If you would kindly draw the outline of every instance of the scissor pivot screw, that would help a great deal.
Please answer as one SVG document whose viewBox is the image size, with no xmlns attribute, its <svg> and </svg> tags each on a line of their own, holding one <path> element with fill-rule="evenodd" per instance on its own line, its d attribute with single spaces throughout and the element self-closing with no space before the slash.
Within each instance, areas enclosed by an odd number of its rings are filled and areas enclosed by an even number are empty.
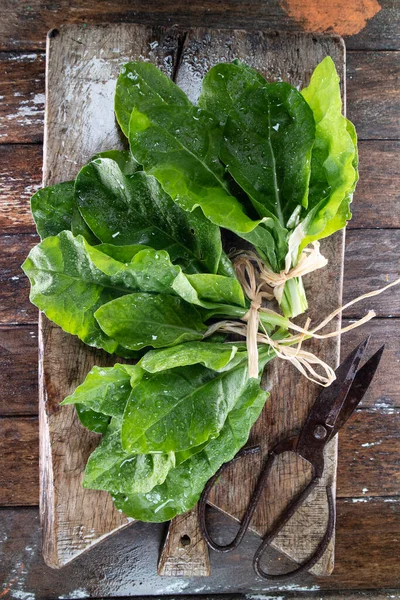
<svg viewBox="0 0 400 600">
<path fill-rule="evenodd" d="M 317 425 L 314 430 L 314 436 L 316 439 L 323 440 L 327 435 L 327 430 L 324 426 L 320 425 Z"/>
</svg>

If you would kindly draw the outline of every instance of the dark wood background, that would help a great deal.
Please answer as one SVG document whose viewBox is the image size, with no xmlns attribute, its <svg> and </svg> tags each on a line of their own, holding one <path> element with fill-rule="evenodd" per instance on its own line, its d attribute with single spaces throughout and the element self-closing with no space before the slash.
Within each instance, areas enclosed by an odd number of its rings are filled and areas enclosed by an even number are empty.
<svg viewBox="0 0 400 600">
<path fill-rule="evenodd" d="M 41 183 L 46 31 L 63 23 L 136 22 L 157 25 L 201 26 L 280 30 L 319 30 L 346 34 L 347 56 L 347 115 L 356 125 L 360 142 L 360 182 L 355 195 L 353 216 L 346 238 L 344 297 L 345 301 L 398 277 L 400 248 L 399 158 L 399 79 L 400 7 L 395 0 L 379 0 L 381 10 L 363 26 L 363 11 L 378 11 L 377 0 L 358 2 L 331 1 L 328 17 L 315 0 L 210 0 L 206 2 L 166 0 L 67 1 L 3 0 L 0 22 L 0 232 L 2 249 L 0 255 L 0 581 L 0 598 L 72 598 L 161 594 L 187 594 L 237 592 L 260 593 L 264 586 L 251 573 L 250 555 L 258 540 L 250 535 L 239 551 L 213 561 L 213 577 L 182 582 L 154 577 L 158 551 L 164 532 L 164 527 L 138 524 L 111 538 L 60 572 L 46 568 L 41 558 L 38 501 L 37 345 L 37 310 L 28 301 L 28 282 L 19 268 L 29 249 L 38 241 L 29 211 L 29 198 Z M 364 328 L 342 336 L 343 355 L 368 333 L 373 333 L 371 351 L 386 342 L 383 364 L 364 402 L 340 435 L 337 497 L 338 515 L 335 571 L 331 577 L 317 580 L 310 577 L 268 589 L 268 597 L 290 598 L 301 593 L 306 598 L 362 598 L 356 590 L 369 590 L 368 598 L 400 598 L 400 383 L 399 376 L 400 344 L 400 295 L 394 290 L 351 308 L 346 314 L 346 322 L 363 315 L 367 308 L 374 308 L 379 316 Z"/>
</svg>

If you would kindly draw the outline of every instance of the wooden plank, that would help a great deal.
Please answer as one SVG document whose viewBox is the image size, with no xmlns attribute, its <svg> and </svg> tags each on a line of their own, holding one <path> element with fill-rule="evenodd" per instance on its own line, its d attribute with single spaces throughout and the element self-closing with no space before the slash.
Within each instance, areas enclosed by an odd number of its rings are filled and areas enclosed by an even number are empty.
<svg viewBox="0 0 400 600">
<path fill-rule="evenodd" d="M 8 327 L 4 326 L 0 328 L 0 371 L 3 375 L 0 379 L 0 416 L 38 415 L 38 388 L 37 384 L 38 350 L 37 326 Z"/>
<path fill-rule="evenodd" d="M 38 425 L 36 416 L 29 418 L 0 418 L 0 453 L 2 464 L 0 471 L 0 505 L 6 506 L 19 505 L 38 505 L 38 468 L 39 464 L 38 455 Z"/>
<path fill-rule="evenodd" d="M 353 589 L 358 588 L 368 589 L 381 587 L 394 588 L 400 587 L 400 572 L 398 564 L 398 552 L 393 545 L 393 541 L 398 539 L 400 531 L 400 520 L 399 515 L 400 499 L 396 497 L 383 499 L 379 498 L 366 498 L 364 502 L 355 502 L 353 498 L 338 503 L 338 517 L 337 558 L 336 569 L 332 577 L 332 587 Z M 323 587 L 330 583 L 324 578 L 319 584 Z M 396 556 L 391 557 L 389 553 L 390 549 Z M 387 544 L 387 551 L 382 550 Z M 394 569 L 391 575 L 389 569 Z"/>
<path fill-rule="evenodd" d="M 143 598 L 147 596 L 167 596 L 189 600 L 189 594 L 206 594 L 208 598 L 220 599 L 223 592 L 234 594 L 244 593 L 249 600 L 253 593 L 266 600 L 277 595 L 280 600 L 311 597 L 333 599 L 325 590 L 348 590 L 344 597 L 352 599 L 351 590 L 363 590 L 358 600 L 379 600 L 382 594 L 385 600 L 389 600 L 390 595 L 398 596 L 398 591 L 379 594 L 379 588 L 395 589 L 400 586 L 398 542 L 400 535 L 400 498 L 364 498 L 362 502 L 349 499 L 338 499 L 337 506 L 336 564 L 332 576 L 322 579 L 309 578 L 298 583 L 288 582 L 266 584 L 256 579 L 252 571 L 251 558 L 260 539 L 250 534 L 237 552 L 223 555 L 211 554 L 211 577 L 199 579 L 175 579 L 168 581 L 156 575 L 156 556 L 163 537 L 163 528 L 150 524 L 138 524 L 111 537 L 61 570 L 50 569 L 44 565 L 40 548 L 39 510 L 35 509 L 3 509 L 0 513 L 0 539 L 4 540 L 0 547 L 0 590 L 5 598 L 28 598 L 27 594 L 36 599 L 85 597 L 136 596 Z M 220 514 L 212 514 L 212 525 L 224 528 L 226 522 Z"/>
<path fill-rule="evenodd" d="M 400 389 L 398 377 L 394 376 L 398 372 L 400 360 L 400 319 L 374 319 L 358 329 L 354 329 L 343 335 L 341 343 L 341 354 L 342 358 L 368 335 L 372 335 L 368 347 L 368 357 L 375 352 L 385 343 L 385 348 L 381 364 L 375 376 L 369 389 L 364 397 L 360 406 L 364 408 L 385 409 L 400 408 Z M 350 321 L 345 319 L 342 324 L 347 325 Z M 339 449 L 342 441 L 339 438 Z"/>
<path fill-rule="evenodd" d="M 360 177 L 355 194 L 352 206 L 353 216 L 348 228 L 400 228 L 400 163 L 399 159 L 400 143 L 396 141 L 385 141 L 376 140 L 359 142 L 359 171 Z M 399 135 L 399 129 L 396 134 Z"/>
<path fill-rule="evenodd" d="M 206 0 L 199 2 L 181 2 L 174 0 L 165 0 L 161 3 L 156 0 L 136 0 L 133 5 L 125 0 L 116 0 L 111 3 L 96 3 L 92 0 L 73 5 L 67 0 L 61 0 L 44 4 L 39 0 L 30 0 L 29 5 L 17 3 L 12 0 L 3 0 L 4 13 L 8 15 L 8 19 L 0 23 L 0 49 L 44 49 L 46 32 L 50 29 L 65 24 L 79 24 L 83 26 L 104 23 L 134 22 L 138 23 L 170 26 L 175 24 L 182 28 L 196 27 L 260 29 L 272 31 L 303 31 L 304 21 L 297 22 L 288 6 L 297 7 L 307 17 L 316 13 L 315 2 L 308 1 L 298 2 L 284 2 L 277 0 L 244 2 L 240 0 L 224 0 L 217 2 Z M 347 48 L 372 49 L 400 49 L 399 14 L 396 3 L 391 0 L 379 0 L 379 5 L 376 1 L 353 4 L 334 3 L 331 7 L 332 22 L 322 13 L 320 19 L 311 27 L 311 31 L 324 31 L 332 34 L 332 25 L 338 27 L 336 33 L 343 34 L 343 24 L 346 31 L 355 31 L 362 30 L 357 34 L 346 38 Z M 381 11 L 365 23 L 363 16 L 363 11 L 369 12 L 368 7 Z"/>
<path fill-rule="evenodd" d="M 400 480 L 398 450 L 400 443 L 400 409 L 381 407 L 378 401 L 376 407 L 358 410 L 339 435 L 339 456 L 337 497 L 347 497 L 362 498 L 367 497 L 400 495 Z M 3 459 L 3 467 L 0 473 L 0 506 L 17 505 L 38 505 L 39 494 L 37 470 L 39 449 L 38 440 L 38 422 L 36 418 L 20 418 L 14 417 L 0 419 L 0 428 L 4 436 L 0 443 Z M 183 523 L 181 530 L 183 535 L 195 538 L 193 522 Z M 236 480 L 232 485 L 231 494 L 237 499 L 241 486 Z M 250 486 L 254 484 L 251 472 L 243 475 L 243 479 Z M 250 472 L 253 466 L 257 467 L 257 460 L 248 463 Z M 194 539 L 192 547 L 198 542 Z"/>
<path fill-rule="evenodd" d="M 400 495 L 400 478 L 399 459 L 400 437 L 400 410 L 391 408 L 359 409 L 340 435 L 338 474 L 338 496 L 383 496 Z"/>
<path fill-rule="evenodd" d="M 346 243 L 344 281 L 344 301 L 348 301 L 368 291 L 382 287 L 399 276 L 398 265 L 400 230 L 348 230 L 346 236 Z M 3 251 L 0 255 L 0 281 L 2 292 L 2 302 L 0 306 L 0 324 L 16 324 L 37 323 L 37 310 L 29 303 L 29 284 L 20 267 L 32 246 L 39 241 L 36 235 L 7 235 L 0 237 Z M 347 318 L 357 318 L 364 315 L 369 308 L 374 309 L 380 317 L 400 317 L 400 296 L 395 288 L 381 295 L 353 306 L 346 313 Z M 19 302 L 14 302 L 17 296 Z"/>
<path fill-rule="evenodd" d="M 378 289 L 399 278 L 400 230 L 369 230 L 368 232 L 358 231 L 348 231 L 346 235 L 345 269 L 344 274 L 344 296 L 343 301 L 347 302 L 371 290 Z M 400 316 L 400 300 L 399 287 L 390 290 L 378 296 L 363 301 L 351 307 L 344 313 L 346 317 L 350 318 L 365 314 L 370 309 L 375 310 L 378 316 L 382 317 L 395 316 Z"/>
<path fill-rule="evenodd" d="M 309 46 L 309 39 L 277 35 L 273 38 L 262 33 L 224 32 L 211 32 L 205 29 L 199 29 L 187 34 L 176 81 L 194 103 L 200 92 L 202 78 L 211 66 L 218 62 L 227 62 L 238 56 L 257 69 L 268 79 L 289 79 L 290 83 L 306 85 L 315 66 L 327 53 L 336 60 L 340 76 L 343 77 L 344 61 L 343 50 L 338 39 L 320 39 L 318 44 Z M 271 396 L 251 434 L 249 444 L 262 446 L 263 454 L 250 460 L 234 464 L 221 479 L 220 483 L 210 497 L 211 502 L 225 513 L 241 519 L 247 507 L 261 467 L 261 459 L 276 442 L 290 432 L 295 431 L 304 421 L 315 396 L 315 391 L 309 383 L 301 380 L 286 364 L 275 362 L 267 370 L 267 386 L 272 388 Z M 274 546 L 299 562 L 305 560 L 317 543 L 326 527 L 327 515 L 326 485 L 335 486 L 336 460 L 336 440 L 327 448 L 325 478 L 320 487 L 305 506 L 291 520 L 274 542 Z M 252 528 L 262 535 L 269 530 L 287 502 L 304 486 L 310 472 L 299 462 L 285 456 L 271 473 L 268 489 L 268 496 L 261 501 L 253 519 Z M 325 241 L 323 251 L 329 258 L 330 268 L 308 280 L 309 290 L 313 299 L 312 317 L 316 318 L 328 313 L 341 302 L 343 236 L 339 234 Z M 313 345 L 330 364 L 337 364 L 339 351 L 338 340 L 332 340 L 329 345 Z M 319 574 L 330 572 L 333 567 L 333 542 L 325 556 L 312 571 Z M 327 299 L 326 293 L 318 294 L 315 290 L 333 290 Z M 308 524 L 308 537 L 304 536 L 304 522 Z"/>
<path fill-rule="evenodd" d="M 42 169 L 42 145 L 0 145 L 0 230 L 4 233 L 30 233 L 36 231 L 30 211 L 30 197 L 41 187 Z"/>
<path fill-rule="evenodd" d="M 38 415 L 37 380 L 37 326 L 1 326 L 0 331 L 0 370 L 4 375 L 0 380 L 0 416 Z M 359 329 L 350 331 L 342 337 L 341 348 L 342 359 L 367 335 L 372 335 L 368 352 L 372 355 L 384 342 L 386 346 L 382 365 L 375 376 L 371 386 L 363 400 L 361 406 L 371 408 L 400 408 L 400 392 L 397 379 L 387 375 L 391 373 L 396 373 L 400 359 L 400 319 L 375 319 Z M 351 322 L 345 319 L 342 324 L 346 325 Z M 341 440 L 339 440 L 339 450 L 341 446 Z"/>
<path fill-rule="evenodd" d="M 348 117 L 355 123 L 359 139 L 399 139 L 400 102 L 399 83 L 400 69 L 400 52 L 353 52 L 348 54 L 347 66 L 348 88 Z"/>
<path fill-rule="evenodd" d="M 399 122 L 400 104 L 398 88 L 399 72 L 399 52 L 347 52 L 348 117 L 355 122 L 360 139 L 399 139 Z M 0 93 L 4 98 L 0 107 L 0 143 L 25 143 L 38 142 L 43 139 L 44 97 L 44 53 L 17 53 L 0 53 L 0 72 L 4 73 L 0 85 Z"/>
<path fill-rule="evenodd" d="M 400 150 L 400 143 L 396 141 L 359 141 L 360 163 L 360 179 L 352 206 L 353 217 L 349 225 L 349 229 L 368 228 L 400 228 L 400 204 L 399 200 L 400 172 L 397 154 Z M 0 228 L 3 233 L 26 233 L 35 231 L 34 225 L 29 206 L 29 197 L 41 186 L 42 150 L 41 145 L 0 145 L 0 162 L 1 166 L 0 179 Z"/>
<path fill-rule="evenodd" d="M 29 282 L 20 268 L 29 251 L 40 239 L 35 235 L 23 235 L 13 236 L 5 235 L 0 237 L 2 249 L 0 256 L 0 286 L 2 293 L 2 300 L 0 306 L 0 324 L 16 324 L 37 323 L 38 318 L 36 308 L 29 303 Z"/>
<path fill-rule="evenodd" d="M 0 143 L 11 143 L 15 142 L 24 143 L 41 142 L 43 138 L 42 132 L 44 111 L 44 79 L 45 57 L 43 53 L 0 53 L 0 93 L 2 100 L 0 107 Z"/>
<path fill-rule="evenodd" d="M 48 46 L 46 116 L 43 185 L 50 185 L 70 178 L 75 174 L 77 166 L 83 164 L 95 153 L 102 150 L 121 147 L 121 138 L 113 115 L 113 99 L 116 79 L 121 63 L 135 57 L 148 58 L 160 66 L 168 75 L 173 75 L 180 33 L 175 30 L 166 31 L 153 28 L 121 25 L 117 27 L 100 26 L 87 35 L 84 29 L 66 28 L 48 35 Z M 43 551 L 46 563 L 55 568 L 62 566 L 111 532 L 127 525 L 131 521 L 116 510 L 108 493 L 82 489 L 83 471 L 89 454 L 98 443 L 98 436 L 85 430 L 79 425 L 73 407 L 60 410 L 59 402 L 81 382 L 93 364 L 111 364 L 116 360 L 89 349 L 43 317 L 39 323 L 39 345 L 42 358 L 39 373 L 39 402 L 41 453 L 41 502 L 43 533 Z M 65 128 L 64 123 L 75 123 L 73 128 Z"/>
</svg>

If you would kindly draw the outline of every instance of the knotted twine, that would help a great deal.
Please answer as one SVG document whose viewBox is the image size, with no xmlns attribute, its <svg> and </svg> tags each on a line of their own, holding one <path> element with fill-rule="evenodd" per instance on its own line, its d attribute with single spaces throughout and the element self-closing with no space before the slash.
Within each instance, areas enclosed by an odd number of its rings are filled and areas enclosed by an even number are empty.
<svg viewBox="0 0 400 600">
<path fill-rule="evenodd" d="M 365 293 L 332 312 L 316 327 L 309 329 L 311 322 L 308 317 L 303 328 L 286 319 L 286 327 L 299 333 L 277 340 L 270 337 L 259 317 L 260 311 L 281 318 L 280 314 L 262 305 L 264 300 L 278 299 L 282 298 L 284 285 L 287 280 L 307 274 L 326 265 L 328 260 L 320 254 L 318 242 L 313 242 L 313 249 L 305 249 L 296 267 L 276 274 L 252 251 L 236 253 L 233 263 L 238 279 L 245 293 L 251 302 L 250 309 L 242 318 L 243 322 L 226 320 L 211 325 L 204 336 L 209 336 L 218 331 L 240 335 L 246 338 L 249 377 L 258 378 L 258 344 L 266 344 L 272 347 L 279 358 L 290 361 L 307 379 L 325 387 L 329 387 L 336 377 L 333 368 L 314 354 L 301 348 L 303 341 L 310 338 L 325 339 L 338 336 L 367 322 L 377 315 L 372 309 L 362 318 L 347 326 L 326 334 L 318 334 L 332 319 L 349 307 L 365 299 L 375 296 L 400 283 L 400 278 L 378 290 Z M 312 365 L 320 365 L 324 374 L 319 374 Z M 264 333 L 259 332 L 260 323 Z"/>
<path fill-rule="evenodd" d="M 259 285 L 264 288 L 264 298 L 269 300 L 275 297 L 279 304 L 281 303 L 285 284 L 289 279 L 298 278 L 324 267 L 328 264 L 328 260 L 320 253 L 320 245 L 318 241 L 312 242 L 312 248 L 305 247 L 296 266 L 290 269 L 290 259 L 289 254 L 285 269 L 276 274 L 268 265 L 264 263 L 256 253 L 251 251 L 239 252 L 235 253 L 230 257 L 235 258 L 234 265 L 240 281 L 240 275 L 242 278 L 242 286 L 246 280 L 245 273 L 248 260 L 257 266 Z"/>
</svg>

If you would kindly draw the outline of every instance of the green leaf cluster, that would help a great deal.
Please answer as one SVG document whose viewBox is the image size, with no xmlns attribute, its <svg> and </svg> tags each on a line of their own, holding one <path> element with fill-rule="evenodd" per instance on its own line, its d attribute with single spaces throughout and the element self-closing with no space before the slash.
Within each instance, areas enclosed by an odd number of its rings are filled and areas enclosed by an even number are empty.
<svg viewBox="0 0 400 600">
<path fill-rule="evenodd" d="M 74 404 L 82 425 L 104 437 L 87 462 L 83 486 L 110 492 L 117 507 L 130 517 L 147 521 L 165 521 L 195 505 L 207 480 L 244 445 L 268 395 L 259 388 L 262 370 L 275 353 L 268 347 L 259 348 L 259 377 L 248 378 L 246 345 L 208 332 L 215 319 L 243 319 L 250 307 L 222 245 L 221 232 L 229 230 L 229 246 L 241 247 L 251 244 L 269 268 L 278 273 L 288 264 L 295 266 L 305 246 L 342 228 L 351 216 L 350 205 L 357 180 L 357 141 L 353 125 L 342 115 L 339 80 L 332 60 L 328 56 L 314 71 L 309 86 L 300 92 L 288 83 L 269 83 L 251 67 L 237 61 L 214 66 L 204 78 L 198 106 L 193 105 L 181 89 L 150 63 L 137 62 L 125 64 L 118 79 L 115 98 L 115 115 L 129 143 L 129 150 L 112 150 L 95 155 L 79 172 L 76 179 L 39 190 L 31 199 L 31 209 L 41 241 L 29 254 L 22 267 L 31 281 L 30 300 L 52 321 L 87 344 L 127 359 L 139 359 L 136 365 L 120 364 L 108 368 L 94 367 L 83 382 L 62 404 Z M 289 318 L 308 308 L 301 278 L 286 282 L 281 305 L 284 315 L 260 313 L 261 327 L 272 335 L 285 336 Z"/>
<path fill-rule="evenodd" d="M 91 415 L 84 424 L 88 429 L 105 434 L 101 442 L 88 459 L 83 483 L 84 487 L 107 491 L 113 496 L 116 506 L 129 516 L 144 521 L 162 522 L 192 508 L 197 501 L 206 482 L 224 462 L 231 459 L 247 440 L 252 425 L 260 413 L 268 394 L 260 389 L 260 379 L 247 378 L 247 353 L 240 345 L 203 342 L 181 343 L 178 353 L 172 353 L 170 349 L 152 350 L 134 366 L 117 364 L 113 367 L 104 368 L 94 367 L 80 386 L 61 404 L 72 404 Z M 273 352 L 265 347 L 260 356 L 260 375 L 264 366 L 273 356 Z M 99 423 L 102 419 L 103 425 L 100 431 Z"/>
<path fill-rule="evenodd" d="M 206 217 L 216 225 L 230 230 L 254 245 L 257 251 L 276 273 L 282 270 L 290 258 L 290 265 L 295 267 L 304 247 L 309 243 L 327 236 L 343 227 L 351 216 L 349 207 L 357 180 L 357 149 L 354 127 L 343 115 L 338 75 L 331 57 L 326 57 L 315 69 L 309 86 L 301 92 L 287 83 L 269 83 L 255 70 L 238 61 L 214 66 L 204 78 L 198 107 L 191 104 L 186 95 L 153 65 L 136 62 L 125 65 L 118 79 L 115 102 L 116 117 L 129 141 L 132 154 L 147 173 L 153 175 L 177 205 L 190 212 L 200 207 Z M 286 284 L 281 306 L 285 315 L 291 317 L 301 313 L 308 307 L 300 279 Z"/>
</svg>

